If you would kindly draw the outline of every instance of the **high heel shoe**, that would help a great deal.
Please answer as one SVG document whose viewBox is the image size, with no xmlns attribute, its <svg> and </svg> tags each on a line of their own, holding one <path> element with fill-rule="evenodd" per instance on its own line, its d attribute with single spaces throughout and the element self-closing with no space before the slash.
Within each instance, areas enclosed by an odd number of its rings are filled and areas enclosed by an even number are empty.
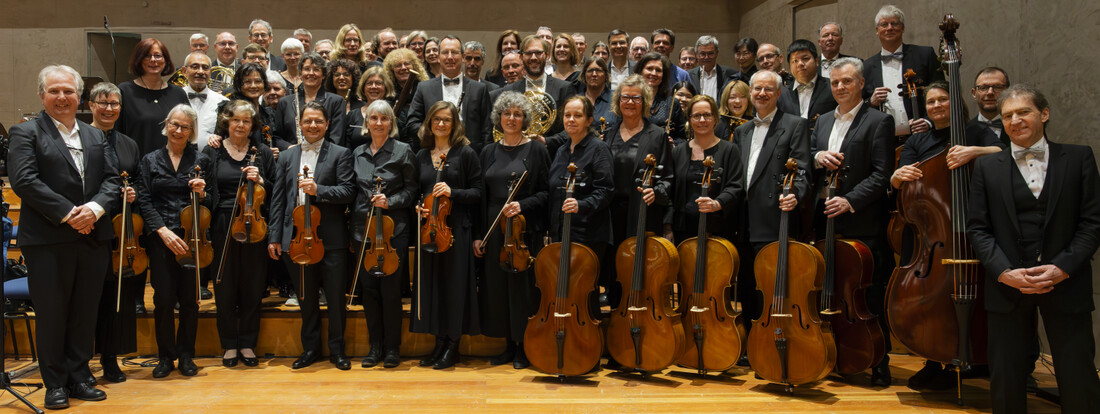
<svg viewBox="0 0 1100 414">
<path fill-rule="evenodd" d="M 442 354 L 435 362 L 433 366 L 434 369 L 439 370 L 453 367 L 459 360 L 458 348 L 460 343 L 460 339 L 454 339 L 449 341 Z"/>
<path fill-rule="evenodd" d="M 419 361 L 419 366 L 424 367 L 433 366 L 435 363 L 441 356 L 447 344 L 447 338 L 441 336 L 437 336 L 435 346 L 431 354 L 426 358 Z"/>
</svg>

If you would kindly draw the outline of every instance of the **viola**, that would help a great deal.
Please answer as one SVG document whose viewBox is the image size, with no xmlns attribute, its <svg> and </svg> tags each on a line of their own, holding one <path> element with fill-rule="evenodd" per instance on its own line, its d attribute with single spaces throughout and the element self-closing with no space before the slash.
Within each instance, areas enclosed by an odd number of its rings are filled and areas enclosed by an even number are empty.
<svg viewBox="0 0 1100 414">
<path fill-rule="evenodd" d="M 379 207 L 372 207 L 366 225 L 364 238 L 369 237 L 369 251 L 362 260 L 364 269 L 369 269 L 371 276 L 382 277 L 394 274 L 399 266 L 399 258 L 396 250 L 390 244 L 394 231 L 394 221 L 388 216 L 382 215 Z M 376 177 L 375 194 L 382 194 L 383 178 Z"/>
<path fill-rule="evenodd" d="M 647 204 L 639 197 L 639 211 L 637 219 L 636 236 L 626 239 L 619 247 L 616 254 L 616 270 L 619 281 L 624 287 L 629 286 L 628 294 L 611 315 L 607 336 L 608 350 L 611 356 L 625 368 L 647 372 L 660 371 L 672 364 L 684 352 L 684 331 L 679 314 L 673 310 L 671 305 L 672 289 L 680 262 L 679 254 L 672 243 L 666 239 L 645 233 Z M 656 157 L 649 153 L 644 160 L 646 166 L 641 173 L 640 185 L 643 189 L 651 188 L 657 177 Z"/>
<path fill-rule="evenodd" d="M 779 240 L 767 245 L 758 253 L 754 265 L 757 289 L 762 293 L 764 311 L 759 319 L 755 320 L 748 336 L 748 358 L 753 369 L 765 380 L 785 384 L 788 392 L 793 392 L 794 386 L 815 382 L 825 377 L 834 367 L 836 359 L 836 347 L 829 324 L 818 317 L 818 297 L 824 272 L 824 260 L 820 252 L 809 245 L 790 239 L 789 212 L 781 213 Z M 792 158 L 786 162 L 788 173 L 784 178 L 782 192 L 783 197 L 789 195 L 797 173 L 797 162 Z"/>
<path fill-rule="evenodd" d="M 591 313 L 589 305 L 590 299 L 594 294 L 599 268 L 599 259 L 591 249 L 581 244 L 571 242 L 571 212 L 563 216 L 561 243 L 550 243 L 540 251 L 535 261 L 536 286 L 542 292 L 539 309 L 529 320 L 524 335 L 524 350 L 531 365 L 540 371 L 561 376 L 576 376 L 588 373 L 599 364 L 604 345 L 604 338 L 598 322 Z M 566 199 L 573 197 L 577 167 L 571 163 L 568 167 L 569 174 L 565 187 Z"/>
<path fill-rule="evenodd" d="M 242 182 L 237 191 L 236 213 L 230 227 L 231 237 L 241 243 L 255 243 L 265 240 L 267 233 L 267 225 L 260 210 L 266 194 L 262 185 L 257 185 L 254 181 L 246 179 L 242 176 Z M 256 159 L 258 151 L 256 147 L 252 147 L 248 164 L 249 168 L 256 165 Z"/>
<path fill-rule="evenodd" d="M 680 309 L 686 309 L 687 313 L 682 319 L 683 328 L 688 338 L 693 341 L 694 346 L 688 346 L 677 362 L 681 365 L 697 369 L 701 375 L 709 370 L 722 372 L 732 368 L 742 355 L 746 335 L 740 312 L 733 309 L 727 289 L 735 282 L 739 267 L 739 255 L 734 245 L 724 238 L 708 235 L 706 230 L 708 213 L 700 212 L 696 237 L 683 240 L 677 248 L 681 259 L 679 269 L 680 285 L 692 289 L 681 296 Z M 710 155 L 703 160 L 704 170 L 701 181 L 701 195 L 709 195 L 715 162 Z"/>
<path fill-rule="evenodd" d="M 526 222 L 524 215 L 520 214 L 512 217 L 503 217 L 500 227 L 503 233 L 504 239 L 500 255 L 499 264 L 505 272 L 514 274 L 526 271 L 534 261 L 525 240 Z M 515 172 L 509 186 L 509 196 L 504 204 L 506 206 L 514 200 L 514 196 L 529 174 L 525 171 L 517 178 Z M 501 212 L 498 217 L 503 215 L 503 206 Z"/>
<path fill-rule="evenodd" d="M 122 208 L 121 213 L 115 216 L 112 221 L 115 233 L 118 237 L 118 244 L 112 254 L 112 265 L 117 271 L 119 282 L 119 298 L 116 302 L 116 312 L 119 310 L 122 278 L 124 269 L 129 268 L 135 275 L 144 273 L 148 266 L 148 257 L 144 249 L 138 243 L 137 237 L 141 235 L 144 224 L 140 215 L 131 213 L 131 206 L 127 199 L 125 191 L 122 196 Z M 122 188 L 129 188 L 128 177 L 128 172 L 123 171 L 120 175 L 122 180 Z"/>
<path fill-rule="evenodd" d="M 184 231 L 184 240 L 188 243 L 189 251 L 182 255 L 176 255 L 177 263 L 182 267 L 189 267 L 194 269 L 197 291 L 202 286 L 200 269 L 209 266 L 213 258 L 213 247 L 206 234 L 211 222 L 211 214 L 208 208 L 200 204 L 201 195 L 191 190 L 190 195 L 190 204 L 182 209 L 180 215 L 180 221 Z M 197 164 L 189 175 L 191 180 L 201 178 L 201 169 Z M 196 301 L 200 300 L 202 294 L 197 294 Z"/>
<path fill-rule="evenodd" d="M 322 241 L 317 235 L 317 227 L 320 222 L 320 210 L 312 204 L 312 196 L 306 194 L 302 205 L 296 206 L 292 212 L 292 218 L 295 229 L 295 235 L 288 248 L 288 252 L 292 261 L 301 265 L 310 265 L 320 262 L 324 255 L 324 246 Z M 301 177 L 305 179 L 309 179 L 309 166 L 303 166 Z"/>
<path fill-rule="evenodd" d="M 441 253 L 446 251 L 452 246 L 454 239 L 452 230 L 447 223 L 451 210 L 451 201 L 449 196 L 441 196 L 437 197 L 433 195 L 430 188 L 424 198 L 423 205 L 426 209 L 430 205 L 430 214 L 422 225 L 420 235 L 421 243 L 424 250 L 430 253 Z M 437 167 L 435 183 L 441 182 L 443 170 L 445 166 L 447 158 L 446 154 L 441 154 L 438 169 Z"/>
<path fill-rule="evenodd" d="M 825 277 L 820 299 L 821 317 L 828 321 L 833 330 L 837 348 L 836 371 L 845 375 L 859 373 L 878 365 L 885 355 L 885 337 L 877 317 L 868 310 L 866 299 L 866 289 L 872 285 L 874 266 L 872 253 L 864 243 L 853 239 L 841 239 L 837 237 L 834 218 L 827 218 L 825 239 L 817 242 L 815 246 L 823 255 L 825 262 Z M 845 170 L 842 165 L 829 176 L 826 199 L 835 197 L 840 177 Z"/>
</svg>

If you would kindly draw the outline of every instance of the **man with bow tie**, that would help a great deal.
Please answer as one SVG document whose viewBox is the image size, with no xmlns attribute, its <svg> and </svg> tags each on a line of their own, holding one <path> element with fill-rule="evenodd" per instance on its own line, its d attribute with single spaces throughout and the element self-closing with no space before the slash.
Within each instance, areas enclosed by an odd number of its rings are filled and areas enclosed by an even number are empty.
<svg viewBox="0 0 1100 414">
<path fill-rule="evenodd" d="M 1035 367 L 1029 348 L 1036 338 L 1037 310 L 1041 312 L 1058 382 L 1062 412 L 1095 412 L 1100 403 L 1100 384 L 1094 363 L 1095 348 L 1091 313 L 1094 309 L 1091 259 L 1100 245 L 1100 179 L 1092 147 L 1049 142 L 1045 135 L 1045 124 L 1050 118 L 1049 105 L 1042 92 L 1023 84 L 1009 87 L 998 100 L 1007 135 L 1011 142 L 1010 150 L 978 159 L 973 169 L 967 233 L 976 254 L 985 268 L 985 307 L 988 312 L 990 385 L 994 413 L 1026 413 L 1025 376 Z"/>
<path fill-rule="evenodd" d="M 968 122 L 967 127 L 968 136 L 973 131 L 979 131 L 983 128 L 991 131 L 1000 138 L 1001 142 L 1007 147 L 1010 142 L 1008 135 L 1003 132 L 1004 128 L 998 108 L 997 101 L 1003 91 L 1011 85 L 1006 72 L 998 67 L 987 67 L 980 70 L 976 76 L 975 84 L 971 91 L 971 96 L 975 101 L 979 114 Z"/>
<path fill-rule="evenodd" d="M 908 100 L 899 94 L 907 70 L 912 69 L 922 84 L 926 85 L 935 80 L 945 80 L 935 50 L 927 46 L 920 46 L 903 43 L 904 26 L 904 13 L 894 5 L 886 5 L 881 8 L 875 18 L 876 30 L 881 46 L 881 51 L 864 60 L 864 77 L 866 81 L 863 94 L 869 101 L 871 105 L 893 116 L 895 123 L 895 135 L 901 137 L 930 130 L 931 126 L 927 120 L 923 120 L 922 108 L 913 108 Z"/>
<path fill-rule="evenodd" d="M 821 52 L 820 58 L 819 73 L 824 78 L 829 78 L 831 69 L 836 61 L 841 58 L 851 57 L 839 52 L 843 42 L 843 33 L 842 28 L 839 23 L 831 21 L 823 24 L 819 30 L 819 37 L 818 46 Z"/>
<path fill-rule="evenodd" d="M 211 59 L 202 52 L 193 52 L 186 57 L 183 69 L 188 85 L 183 88 L 187 95 L 191 106 L 198 113 L 197 140 L 200 152 L 205 146 L 208 138 L 213 135 L 217 120 L 217 114 L 216 109 L 221 101 L 227 100 L 227 98 L 207 88 L 211 74 Z"/>
<path fill-rule="evenodd" d="M 423 122 L 426 110 L 439 101 L 445 100 L 455 105 L 459 110 L 460 120 L 465 129 L 466 136 L 472 148 L 478 151 L 485 145 L 492 142 L 492 124 L 488 121 L 492 107 L 488 87 L 483 83 L 470 79 L 463 74 L 464 46 L 461 40 L 455 36 L 449 35 L 439 40 L 439 59 L 442 74 L 436 77 L 418 84 L 409 110 L 408 121 L 402 136 L 414 136 L 418 133 Z"/>
</svg>

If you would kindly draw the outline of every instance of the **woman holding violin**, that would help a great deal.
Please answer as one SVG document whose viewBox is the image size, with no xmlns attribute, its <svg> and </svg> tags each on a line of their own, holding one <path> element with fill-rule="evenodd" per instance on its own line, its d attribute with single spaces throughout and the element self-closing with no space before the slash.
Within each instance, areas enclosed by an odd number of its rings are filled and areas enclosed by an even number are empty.
<svg viewBox="0 0 1100 414">
<path fill-rule="evenodd" d="M 376 99 L 366 107 L 366 123 L 360 126 L 369 134 L 370 141 L 355 148 L 352 153 L 355 173 L 355 184 L 358 190 L 350 222 L 355 251 L 360 251 L 364 239 L 377 240 L 364 233 L 368 216 L 373 208 L 375 215 L 381 215 L 392 220 L 393 225 L 388 244 L 397 252 L 398 268 L 393 274 L 372 274 L 357 257 L 351 265 L 358 269 L 359 277 L 351 283 L 354 296 L 358 284 L 362 286 L 363 304 L 371 348 L 362 363 L 362 367 L 373 367 L 381 361 L 385 369 L 400 366 L 400 347 L 402 331 L 402 318 L 401 285 L 409 268 L 408 247 L 412 236 L 416 235 L 418 229 L 411 227 L 416 223 L 409 211 L 419 194 L 417 166 L 413 150 L 407 143 L 397 140 L 398 126 L 392 109 L 385 99 Z M 379 177 L 382 181 L 381 192 L 377 191 Z"/>
<path fill-rule="evenodd" d="M 420 230 L 421 245 L 418 271 L 414 278 L 412 319 L 410 330 L 419 333 L 429 333 L 436 336 L 436 345 L 431 355 L 420 361 L 420 365 L 443 369 L 451 367 L 459 361 L 458 348 L 462 334 L 476 335 L 480 333 L 478 298 L 472 246 L 476 211 L 480 207 L 483 194 L 483 185 L 480 161 L 465 136 L 457 108 L 449 102 L 441 101 L 429 107 L 420 131 L 422 149 L 417 156 L 420 186 L 423 190 L 424 201 L 418 208 L 424 222 Z"/>
<path fill-rule="evenodd" d="M 143 303 L 144 297 L 145 274 L 143 270 L 136 276 L 131 266 L 124 266 L 121 281 L 118 267 L 110 267 L 103 288 L 98 310 L 95 341 L 105 379 L 112 382 L 124 382 L 126 377 L 117 364 L 117 355 L 136 351 L 136 315 L 134 302 Z M 121 112 L 121 93 L 118 87 L 108 82 L 102 82 L 93 87 L 88 96 L 93 121 L 91 125 L 104 132 L 109 148 L 113 148 L 118 156 L 120 173 L 127 172 L 130 177 L 137 177 L 137 165 L 141 157 L 137 142 L 113 128 Z M 127 202 L 132 203 L 136 196 L 131 187 L 127 193 Z M 128 223 L 127 232 L 133 234 L 141 234 L 141 229 L 132 229 L 132 223 Z M 118 259 L 118 250 L 112 253 L 112 259 Z"/>
<path fill-rule="evenodd" d="M 507 344 L 506 351 L 490 360 L 492 366 L 512 362 L 515 369 L 525 369 L 529 364 L 523 351 L 523 337 L 528 319 L 537 306 L 532 261 L 537 255 L 546 226 L 540 213 L 546 205 L 549 159 L 545 145 L 524 136 L 523 132 L 531 121 L 529 103 L 521 93 L 503 92 L 494 105 L 491 119 L 503 133 L 502 139 L 485 147 L 480 156 L 484 176 L 486 196 L 483 203 L 481 221 L 473 244 L 475 256 L 486 258 L 482 276 L 479 281 L 482 333 L 487 336 L 506 338 Z"/>
<path fill-rule="evenodd" d="M 260 208 L 264 187 L 270 180 L 274 165 L 274 158 L 270 147 L 249 137 L 260 124 L 257 108 L 248 101 L 230 100 L 219 116 L 220 128 L 229 134 L 220 147 L 207 146 L 199 156 L 198 163 L 206 177 L 208 204 L 213 206 L 213 224 L 211 229 L 215 256 L 212 269 L 215 276 L 215 297 L 217 310 L 217 328 L 224 353 L 223 366 L 232 367 L 241 361 L 247 366 L 259 365 L 254 349 L 259 335 L 261 296 L 265 287 L 268 260 L 266 248 L 267 234 L 262 231 Z M 243 222 L 246 218 L 250 221 L 241 243 L 228 231 L 235 220 Z"/>
<path fill-rule="evenodd" d="M 282 260 L 295 284 L 302 318 L 301 339 L 304 352 L 291 366 L 295 369 L 307 367 L 321 357 L 321 330 L 322 325 L 318 291 L 322 285 L 328 302 L 328 342 L 329 360 L 340 370 L 349 370 L 351 365 L 344 352 L 344 326 L 347 308 L 339 306 L 346 292 L 348 243 L 345 211 L 355 194 L 353 178 L 351 151 L 323 139 L 330 118 L 327 110 L 320 102 L 314 101 L 303 105 L 300 127 L 305 141 L 284 151 L 274 167 L 267 253 L 274 260 Z"/>
<path fill-rule="evenodd" d="M 168 138 L 166 145 L 144 156 L 138 168 L 140 174 L 133 182 L 137 195 L 137 205 L 145 221 L 151 273 L 150 278 L 154 293 L 154 323 L 159 362 L 153 372 L 155 378 L 165 377 L 175 368 L 174 361 L 178 360 L 180 373 L 186 376 L 196 375 L 198 368 L 194 362 L 198 317 L 198 288 L 193 268 L 183 266 L 176 258 L 192 251 L 191 241 L 186 239 L 185 229 L 192 224 L 181 222 L 181 210 L 191 205 L 191 192 L 203 194 L 206 184 L 204 179 L 192 176 L 198 155 L 196 140 L 197 115 L 191 107 L 181 104 L 172 109 L 165 121 L 164 135 Z M 178 303 L 178 328 L 176 324 L 175 307 Z"/>
</svg>

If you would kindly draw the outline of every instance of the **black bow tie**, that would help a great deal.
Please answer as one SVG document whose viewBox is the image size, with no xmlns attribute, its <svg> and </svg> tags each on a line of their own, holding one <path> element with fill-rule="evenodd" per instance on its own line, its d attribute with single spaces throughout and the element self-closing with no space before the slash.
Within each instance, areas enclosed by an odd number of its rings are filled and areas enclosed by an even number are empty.
<svg viewBox="0 0 1100 414">
<path fill-rule="evenodd" d="M 1003 124 L 1001 118 L 996 119 L 983 122 L 991 128 L 1001 130 L 999 129 L 1003 129 Z"/>
<path fill-rule="evenodd" d="M 206 98 L 205 94 L 196 93 L 192 93 L 188 92 L 187 95 L 189 100 L 197 98 L 201 101 L 205 102 Z"/>
<path fill-rule="evenodd" d="M 443 86 L 459 85 L 461 80 L 461 79 L 457 77 L 452 79 L 449 79 L 445 77 L 443 77 Z"/>
</svg>

